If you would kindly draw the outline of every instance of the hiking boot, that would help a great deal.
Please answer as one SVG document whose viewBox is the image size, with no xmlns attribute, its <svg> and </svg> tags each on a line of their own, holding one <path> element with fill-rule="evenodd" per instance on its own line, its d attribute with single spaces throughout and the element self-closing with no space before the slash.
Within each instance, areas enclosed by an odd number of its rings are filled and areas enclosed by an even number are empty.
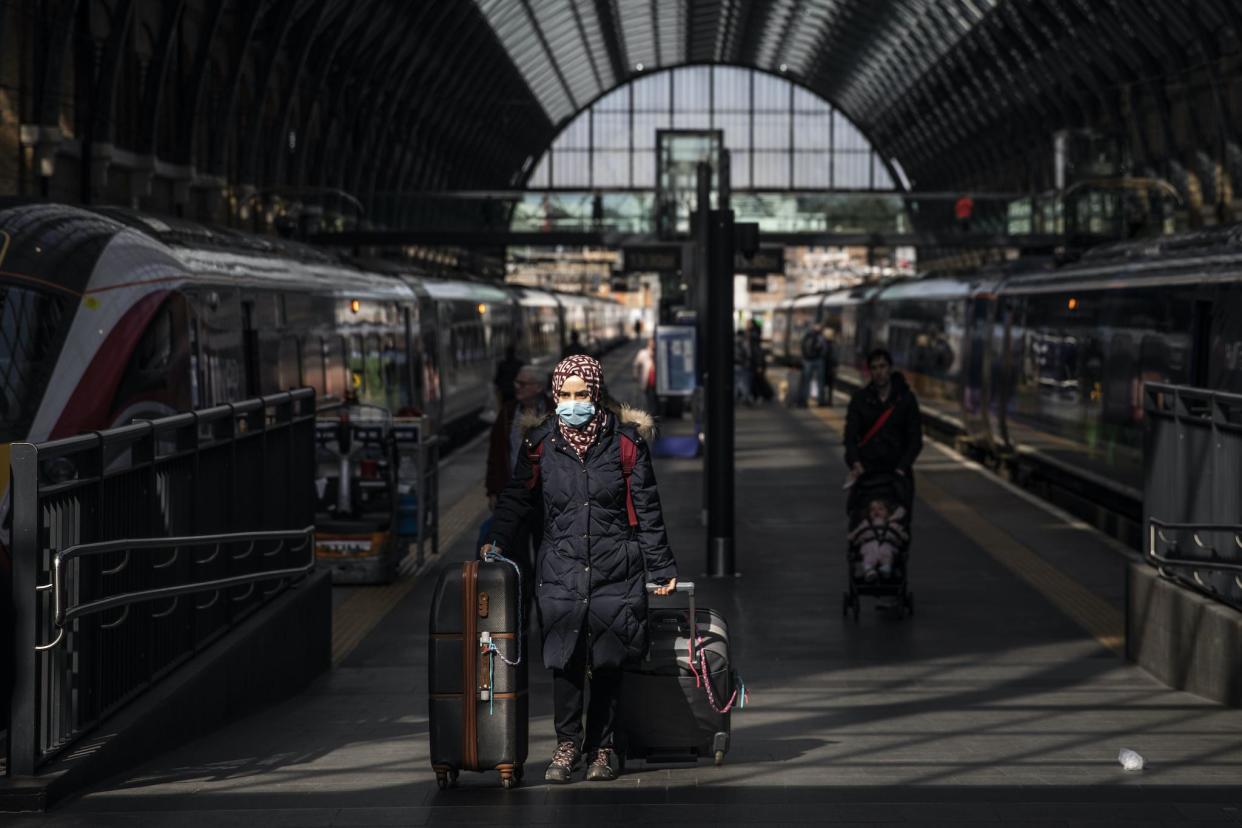
<svg viewBox="0 0 1242 828">
<path fill-rule="evenodd" d="M 611 764 L 612 749 L 602 748 L 597 751 L 594 759 L 588 767 L 585 777 L 587 781 L 611 781 L 616 779 L 618 774 Z"/>
<path fill-rule="evenodd" d="M 570 782 L 573 773 L 579 765 L 581 755 L 575 743 L 570 741 L 560 742 L 545 773 L 545 781 L 553 783 L 561 784 Z"/>
</svg>

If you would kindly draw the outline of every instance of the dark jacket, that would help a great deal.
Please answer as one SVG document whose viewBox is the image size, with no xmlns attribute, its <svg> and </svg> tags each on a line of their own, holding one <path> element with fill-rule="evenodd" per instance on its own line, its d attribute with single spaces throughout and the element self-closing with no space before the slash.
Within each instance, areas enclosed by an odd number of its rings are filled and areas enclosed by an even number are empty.
<svg viewBox="0 0 1242 828">
<path fill-rule="evenodd" d="M 922 424 L 918 403 L 901 372 L 893 372 L 891 380 L 891 389 L 887 401 L 881 401 L 873 385 L 868 385 L 854 393 L 848 408 L 844 440 L 846 465 L 850 466 L 860 461 L 867 473 L 903 471 L 909 473 L 922 448 Z M 859 447 L 859 443 L 882 414 L 892 404 L 895 409 L 888 420 L 865 446 Z"/>
<path fill-rule="evenodd" d="M 582 461 L 559 433 L 553 415 L 528 432 L 513 477 L 500 498 L 493 519 L 493 536 L 503 552 L 538 500 L 544 505 L 544 531 L 536 562 L 536 594 L 542 619 L 544 664 L 550 668 L 563 668 L 571 658 L 584 625 L 591 650 L 591 663 L 600 667 L 616 666 L 640 657 L 646 647 L 647 581 L 677 577 L 677 566 L 669 547 L 648 445 L 651 417 L 624 407 L 619 414 L 607 410 L 600 436 Z M 631 490 L 639 524 L 633 531 L 628 524 L 625 483 L 621 468 L 619 431 L 636 443 L 636 463 L 631 476 Z M 533 480 L 531 453 L 542 443 L 538 481 Z"/>
<path fill-rule="evenodd" d="M 515 399 L 503 402 L 491 430 L 485 482 L 485 489 L 488 496 L 499 495 L 508 483 L 513 473 L 510 464 L 511 450 L 510 439 L 513 432 L 513 421 L 519 410 L 519 404 Z M 544 403 L 545 412 L 554 410 L 555 406 L 550 397 L 545 396 Z"/>
<path fill-rule="evenodd" d="M 801 342 L 801 352 L 803 360 L 812 360 L 821 359 L 825 357 L 826 343 L 824 337 L 817 330 L 808 330 L 803 336 Z"/>
</svg>

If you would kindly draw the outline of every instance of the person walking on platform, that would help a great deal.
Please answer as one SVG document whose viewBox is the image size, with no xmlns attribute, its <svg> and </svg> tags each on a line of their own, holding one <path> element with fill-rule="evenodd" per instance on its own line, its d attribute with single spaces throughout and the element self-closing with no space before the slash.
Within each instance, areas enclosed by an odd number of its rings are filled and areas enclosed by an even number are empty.
<svg viewBox="0 0 1242 828">
<path fill-rule="evenodd" d="M 751 319 L 748 331 L 748 352 L 750 364 L 752 396 L 757 400 L 769 401 L 774 397 L 774 392 L 766 377 L 765 370 L 765 355 L 762 342 L 762 330 L 757 319 Z"/>
<path fill-rule="evenodd" d="M 907 513 L 912 509 L 914 492 L 913 465 L 923 446 L 921 415 L 916 397 L 901 373 L 893 370 L 891 353 L 882 348 L 875 348 L 867 356 L 871 382 L 853 394 L 848 407 L 844 437 L 845 457 L 851 481 L 855 481 L 864 475 L 895 474 L 899 480 Z"/>
<path fill-rule="evenodd" d="M 602 369 L 594 358 L 578 356 L 563 360 L 552 374 L 556 414 L 527 432 L 511 481 L 501 494 L 495 511 L 492 548 L 509 549 L 534 508 L 542 504 L 545 530 L 536 561 L 537 598 L 541 616 L 544 664 L 553 671 L 553 699 L 558 746 L 544 776 L 547 782 L 568 783 L 584 755 L 588 758 L 587 781 L 615 780 L 614 750 L 622 663 L 639 658 L 646 648 L 647 580 L 657 583 L 656 594 L 667 595 L 677 586 L 677 566 L 669 546 L 647 442 L 654 424 L 650 415 L 623 407 L 616 411 L 601 407 Z M 584 702 L 588 682 L 590 699 L 583 724 Z"/>
<path fill-rule="evenodd" d="M 655 339 L 650 339 L 646 346 L 637 352 L 633 361 L 633 376 L 643 393 L 648 412 L 655 412 L 658 404 L 656 391 L 657 385 L 655 350 L 656 346 Z"/>
<path fill-rule="evenodd" d="M 802 374 L 797 407 L 804 407 L 808 405 L 812 381 L 817 385 L 817 400 L 820 405 L 824 405 L 824 385 L 826 342 L 818 327 L 812 324 L 806 330 L 801 340 Z"/>
<path fill-rule="evenodd" d="M 749 367 L 749 347 L 746 332 L 739 329 L 735 334 L 733 355 L 735 400 L 740 400 L 749 404 L 753 403 L 750 372 Z"/>
<path fill-rule="evenodd" d="M 514 381 L 515 399 L 503 403 L 491 430 L 485 482 L 485 487 L 490 511 L 495 511 L 497 500 L 511 478 L 526 430 L 544 419 L 556 407 L 547 393 L 544 375 L 532 365 L 523 365 L 517 373 Z M 509 554 L 521 568 L 524 580 L 523 601 L 528 608 L 532 597 L 532 559 L 530 553 L 532 539 L 536 549 L 541 539 L 542 523 L 536 511 L 510 548 Z"/>
<path fill-rule="evenodd" d="M 831 407 L 833 403 L 834 390 L 838 364 L 835 340 L 835 332 L 826 325 L 822 330 L 825 347 L 823 380 L 821 388 L 820 404 Z M 824 402 L 825 390 L 826 392 L 826 403 Z"/>
<path fill-rule="evenodd" d="M 502 405 L 513 401 L 516 395 L 515 382 L 519 372 L 525 363 L 516 354 L 516 348 L 512 345 L 505 346 L 504 357 L 497 365 L 493 382 L 498 398 Z"/>
<path fill-rule="evenodd" d="M 570 338 L 563 349 L 562 358 L 566 358 L 577 355 L 587 355 L 587 349 L 581 341 L 579 332 L 575 330 L 570 333 Z"/>
</svg>

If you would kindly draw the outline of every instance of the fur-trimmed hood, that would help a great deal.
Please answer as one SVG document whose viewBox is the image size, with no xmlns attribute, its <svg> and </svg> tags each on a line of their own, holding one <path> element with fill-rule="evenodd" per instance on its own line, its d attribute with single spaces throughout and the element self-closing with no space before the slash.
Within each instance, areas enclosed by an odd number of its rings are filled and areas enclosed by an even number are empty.
<svg viewBox="0 0 1242 828">
<path fill-rule="evenodd" d="M 655 418 L 647 412 L 621 403 L 613 405 L 605 405 L 605 410 L 610 411 L 617 419 L 620 424 L 634 427 L 643 440 L 649 442 L 654 439 L 656 432 L 656 425 Z M 555 416 L 554 412 L 546 414 L 532 414 L 524 412 L 520 415 L 519 423 L 522 433 L 526 434 Z"/>
</svg>

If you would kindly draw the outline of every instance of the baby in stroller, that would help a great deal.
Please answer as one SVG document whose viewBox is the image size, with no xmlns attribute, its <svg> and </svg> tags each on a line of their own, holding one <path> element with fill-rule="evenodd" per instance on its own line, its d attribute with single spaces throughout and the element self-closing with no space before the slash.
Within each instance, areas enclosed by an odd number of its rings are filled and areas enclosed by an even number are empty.
<svg viewBox="0 0 1242 828">
<path fill-rule="evenodd" d="M 851 528 L 848 538 L 847 566 L 849 575 L 848 588 L 843 595 L 843 615 L 852 612 L 856 621 L 859 615 L 860 595 L 893 601 L 887 607 L 905 614 L 913 613 L 913 596 L 908 587 L 908 559 L 911 540 L 911 523 L 912 489 L 907 478 L 898 474 L 874 473 L 861 476 L 853 484 L 847 502 L 847 511 Z"/>
<path fill-rule="evenodd" d="M 892 576 L 894 563 L 910 538 L 903 522 L 906 513 L 903 507 L 892 508 L 885 499 L 877 497 L 868 501 L 865 517 L 853 528 L 848 537 L 851 546 L 858 549 L 859 559 L 854 575 L 870 583 L 879 577 L 888 578 Z"/>
</svg>

